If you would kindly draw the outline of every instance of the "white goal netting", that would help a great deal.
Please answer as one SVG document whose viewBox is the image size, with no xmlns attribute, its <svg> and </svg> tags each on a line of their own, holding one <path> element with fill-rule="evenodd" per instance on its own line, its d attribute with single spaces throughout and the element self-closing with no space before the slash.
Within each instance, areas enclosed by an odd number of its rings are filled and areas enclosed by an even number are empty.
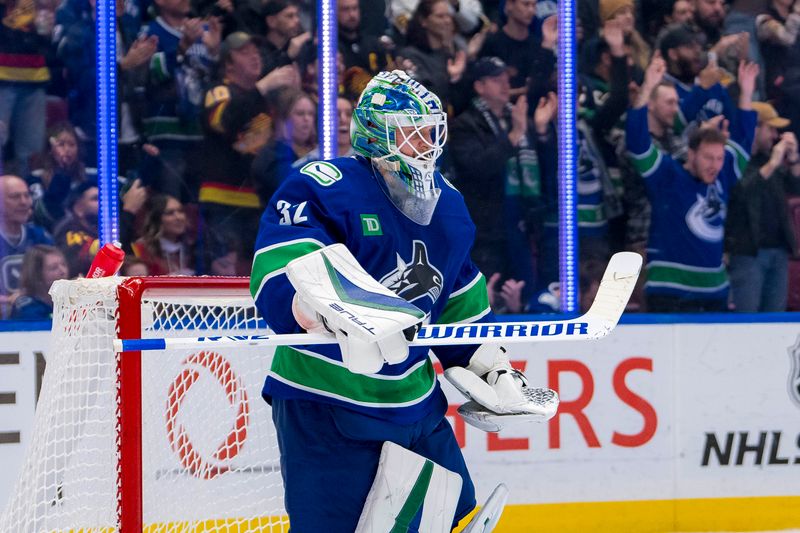
<svg viewBox="0 0 800 533">
<path fill-rule="evenodd" d="M 141 470 L 141 521 L 143 531 L 195 532 L 288 531 L 288 520 L 283 509 L 279 456 L 269 408 L 259 395 L 271 360 L 270 349 L 246 347 L 238 349 L 199 349 L 144 352 L 121 357 L 141 357 L 141 461 L 133 459 Z M 51 344 L 33 432 L 19 477 L 8 506 L 0 516 L 0 532 L 110 532 L 119 529 L 118 504 L 122 480 L 118 474 L 119 444 L 125 444 L 129 433 L 120 432 L 117 420 L 118 362 L 111 345 L 118 332 L 118 317 L 135 316 L 134 309 L 118 306 L 116 295 L 121 278 L 59 282 L 53 285 L 54 313 Z M 173 289 L 161 283 L 151 291 L 143 281 L 139 335 L 143 338 L 266 333 L 265 325 L 257 316 L 243 280 L 238 288 L 207 290 L 201 277 L 193 284 L 184 279 Z M 123 504 L 123 515 L 137 510 Z"/>
</svg>

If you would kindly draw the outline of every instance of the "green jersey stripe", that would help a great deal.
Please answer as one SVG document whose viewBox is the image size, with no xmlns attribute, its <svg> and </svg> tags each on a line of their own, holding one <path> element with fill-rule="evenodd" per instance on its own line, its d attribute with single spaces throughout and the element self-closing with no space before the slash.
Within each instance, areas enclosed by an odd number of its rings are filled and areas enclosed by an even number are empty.
<svg viewBox="0 0 800 533">
<path fill-rule="evenodd" d="M 603 205 L 596 205 L 578 204 L 578 224 L 597 224 L 601 225 L 607 222 Z"/>
<path fill-rule="evenodd" d="M 164 82 L 172 76 L 166 66 L 166 57 L 164 52 L 157 52 L 151 56 L 150 66 L 150 70 L 156 82 Z"/>
<path fill-rule="evenodd" d="M 717 290 L 725 287 L 728 282 L 724 265 L 714 269 L 700 269 L 675 263 L 663 264 L 651 264 L 647 268 L 647 284 L 654 286 L 664 286 L 683 287 L 702 291 Z"/>
<path fill-rule="evenodd" d="M 436 381 L 435 371 L 430 358 L 426 358 L 401 377 L 392 379 L 388 376 L 354 374 L 341 364 L 314 354 L 305 353 L 288 346 L 280 346 L 276 350 L 271 369 L 273 377 L 293 387 L 316 394 L 368 407 L 403 407 L 413 405 L 422 401 L 434 390 Z"/>
<path fill-rule="evenodd" d="M 442 313 L 436 322 L 441 324 L 463 322 L 485 314 L 489 308 L 488 294 L 485 278 L 481 273 L 475 280 L 467 286 L 466 290 L 455 291 L 448 300 Z"/>
<path fill-rule="evenodd" d="M 417 368 L 425 364 L 425 362 L 421 360 L 401 374 L 392 375 L 376 374 L 372 374 L 371 378 L 380 380 L 391 381 L 399 381 L 404 379 L 417 370 Z M 307 356 L 318 359 L 330 364 L 344 368 L 346 368 L 342 362 L 331 359 L 327 356 L 316 352 L 309 347 L 303 348 L 292 347 L 293 350 Z"/>
<path fill-rule="evenodd" d="M 639 155 L 628 152 L 632 164 L 639 174 L 644 178 L 648 177 L 657 169 L 661 162 L 662 158 L 660 151 L 651 143 L 648 150 L 643 154 Z"/>
<path fill-rule="evenodd" d="M 740 145 L 731 140 L 726 143 L 726 147 L 732 154 L 734 158 L 734 170 L 738 178 L 742 178 L 741 177 L 749 162 L 749 155 Z"/>
<path fill-rule="evenodd" d="M 197 137 L 202 138 L 203 133 L 199 121 L 182 121 L 176 117 L 165 116 L 147 118 L 142 120 L 143 129 L 143 133 L 149 137 L 156 136 L 174 138 L 192 138 Z"/>
<path fill-rule="evenodd" d="M 256 301 L 262 289 L 268 279 L 284 272 L 287 264 L 292 260 L 324 247 L 323 243 L 313 239 L 298 239 L 265 247 L 256 252 L 253 262 L 250 281 L 250 292 Z"/>
<path fill-rule="evenodd" d="M 482 273 L 478 272 L 478 273 L 470 282 L 459 289 L 454 291 L 450 295 L 451 299 L 455 297 L 465 293 L 470 290 L 478 283 L 480 283 L 483 277 Z"/>
</svg>

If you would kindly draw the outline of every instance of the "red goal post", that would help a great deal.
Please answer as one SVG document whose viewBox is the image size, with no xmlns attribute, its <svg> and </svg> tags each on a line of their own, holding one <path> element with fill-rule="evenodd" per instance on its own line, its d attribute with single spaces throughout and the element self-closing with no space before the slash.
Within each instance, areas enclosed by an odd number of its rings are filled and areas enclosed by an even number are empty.
<svg viewBox="0 0 800 533">
<path fill-rule="evenodd" d="M 244 335 L 266 333 L 266 326 L 254 309 L 247 278 L 181 277 L 153 277 L 63 281 L 53 285 L 54 313 L 51 345 L 34 425 L 19 478 L 8 505 L 0 517 L 0 531 L 246 531 L 288 531 L 288 522 L 283 507 L 278 448 L 269 408 L 259 394 L 271 360 L 271 349 L 249 347 L 169 350 L 165 352 L 133 352 L 114 354 L 111 342 L 116 338 L 193 337 L 201 335 Z"/>
</svg>

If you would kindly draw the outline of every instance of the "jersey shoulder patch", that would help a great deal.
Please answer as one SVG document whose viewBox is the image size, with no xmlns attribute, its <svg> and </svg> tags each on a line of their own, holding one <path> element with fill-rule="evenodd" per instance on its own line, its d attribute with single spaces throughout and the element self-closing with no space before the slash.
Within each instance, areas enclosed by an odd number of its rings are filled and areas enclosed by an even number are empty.
<svg viewBox="0 0 800 533">
<path fill-rule="evenodd" d="M 300 169 L 300 173 L 310 177 L 323 187 L 328 187 L 342 179 L 343 175 L 340 169 L 334 165 L 326 161 L 313 161 L 306 164 Z"/>
</svg>

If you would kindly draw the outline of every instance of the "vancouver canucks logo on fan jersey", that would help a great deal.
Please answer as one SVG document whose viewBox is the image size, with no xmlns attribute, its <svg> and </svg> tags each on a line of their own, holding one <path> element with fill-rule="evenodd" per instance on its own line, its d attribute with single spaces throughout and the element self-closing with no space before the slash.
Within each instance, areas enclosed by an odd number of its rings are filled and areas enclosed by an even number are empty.
<svg viewBox="0 0 800 533">
<path fill-rule="evenodd" d="M 434 304 L 441 293 L 443 284 L 443 277 L 440 271 L 429 262 L 427 249 L 424 242 L 415 239 L 413 243 L 412 258 L 407 264 L 398 252 L 397 257 L 397 268 L 382 278 L 380 283 L 394 292 L 409 302 L 428 296 Z"/>
<path fill-rule="evenodd" d="M 725 217 L 726 217 L 726 206 L 721 197 L 719 184 L 715 182 L 714 184 L 708 186 L 707 193 L 703 198 L 699 193 L 695 202 L 688 211 L 685 218 L 688 227 L 693 234 L 700 239 L 709 242 L 720 242 L 723 237 Z"/>
</svg>

